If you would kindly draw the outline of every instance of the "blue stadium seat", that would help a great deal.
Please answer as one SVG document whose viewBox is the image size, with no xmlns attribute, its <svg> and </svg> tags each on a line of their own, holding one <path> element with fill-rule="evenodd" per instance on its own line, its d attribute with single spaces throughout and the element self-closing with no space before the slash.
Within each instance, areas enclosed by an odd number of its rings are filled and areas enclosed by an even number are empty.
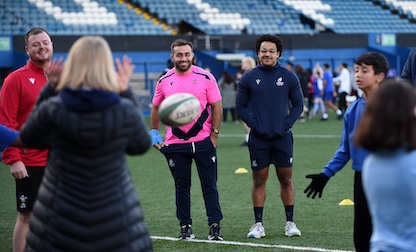
<svg viewBox="0 0 416 252">
<path fill-rule="evenodd" d="M 416 1 L 394 0 L 373 1 L 359 0 L 313 0 L 314 4 L 308 5 L 306 0 L 301 2 L 310 9 L 305 9 L 292 4 L 297 1 L 275 0 L 205 0 L 201 1 L 191 0 L 170 0 L 166 1 L 144 0 L 98 0 L 86 2 L 82 5 L 72 1 L 48 0 L 35 3 L 31 1 L 0 1 L 0 34 L 23 35 L 30 28 L 35 26 L 46 27 L 51 34 L 89 34 L 102 33 L 110 35 L 171 35 L 172 31 L 161 25 L 161 21 L 172 27 L 178 26 L 182 20 L 207 34 L 228 35 L 273 33 L 286 34 L 307 34 L 320 33 L 318 29 L 313 29 L 302 20 L 304 16 L 308 17 L 311 23 L 316 22 L 329 29 L 339 34 L 382 32 L 409 33 L 416 33 L 415 15 L 416 9 Z M 85 25 L 94 27 L 94 29 L 85 28 Z M 354 25 L 357 21 L 362 25 Z M 143 11 L 140 14 L 138 7 Z M 63 17 L 68 14 L 68 18 Z"/>
</svg>

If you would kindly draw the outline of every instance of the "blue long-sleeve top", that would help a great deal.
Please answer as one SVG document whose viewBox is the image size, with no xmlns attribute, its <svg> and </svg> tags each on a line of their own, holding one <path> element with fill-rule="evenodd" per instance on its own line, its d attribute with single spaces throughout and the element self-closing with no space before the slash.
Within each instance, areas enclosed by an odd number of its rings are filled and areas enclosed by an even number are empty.
<svg viewBox="0 0 416 252">
<path fill-rule="evenodd" d="M 251 133 L 266 138 L 273 138 L 284 135 L 289 132 L 303 110 L 303 96 L 299 79 L 294 72 L 290 71 L 283 67 L 279 63 L 274 66 L 263 66 L 259 64 L 253 69 L 243 74 L 238 87 L 238 92 L 236 102 L 236 106 L 237 112 L 240 117 L 251 129 Z"/>
<path fill-rule="evenodd" d="M 10 129 L 3 125 L 0 125 L 0 151 L 2 151 L 15 141 L 19 134 L 19 132 L 14 130 Z"/>
<path fill-rule="evenodd" d="M 363 97 L 361 97 L 349 106 L 346 111 L 344 117 L 344 126 L 342 132 L 341 138 L 340 145 L 338 149 L 335 153 L 333 157 L 325 167 L 322 171 L 329 178 L 335 175 L 336 172 L 340 171 L 351 158 L 352 160 L 352 169 L 361 173 L 364 160 L 367 156 L 369 152 L 367 150 L 358 147 L 353 144 L 353 139 L 354 133 L 357 127 L 363 112 L 365 108 L 366 102 Z"/>
</svg>

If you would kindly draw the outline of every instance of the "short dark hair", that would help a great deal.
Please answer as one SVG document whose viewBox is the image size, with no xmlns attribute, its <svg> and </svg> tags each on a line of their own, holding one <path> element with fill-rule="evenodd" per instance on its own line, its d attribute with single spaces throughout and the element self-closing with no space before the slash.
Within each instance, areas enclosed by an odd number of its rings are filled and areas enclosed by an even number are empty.
<svg viewBox="0 0 416 252">
<path fill-rule="evenodd" d="M 399 148 L 404 147 L 410 150 L 416 149 L 416 116 L 415 112 L 416 104 L 416 94 L 410 82 L 406 80 L 395 78 L 387 78 L 381 82 L 376 90 L 369 99 L 366 107 L 354 137 L 355 144 L 370 151 L 375 151 L 381 149 L 393 150 Z"/>
<path fill-rule="evenodd" d="M 374 72 L 375 74 L 384 73 L 385 76 L 387 76 L 388 71 L 390 67 L 387 58 L 382 54 L 378 52 L 367 52 L 360 55 L 355 62 L 355 64 L 360 65 L 364 63 L 364 64 L 373 66 Z"/>
<path fill-rule="evenodd" d="M 192 50 L 193 48 L 193 43 L 187 40 L 183 39 L 178 39 L 174 41 L 171 45 L 171 52 L 173 52 L 173 48 L 179 46 L 189 45 L 191 48 Z"/>
<path fill-rule="evenodd" d="M 279 53 L 280 51 L 280 56 L 281 56 L 283 48 L 283 42 L 281 38 L 282 37 L 276 36 L 278 35 L 265 34 L 258 37 L 255 42 L 255 47 L 256 53 L 259 53 L 261 43 L 267 41 L 267 42 L 271 42 L 276 44 L 276 48 Z"/>
<path fill-rule="evenodd" d="M 25 36 L 25 43 L 26 47 L 28 44 L 28 40 L 30 36 L 39 34 L 43 32 L 44 32 L 49 36 L 50 36 L 48 32 L 45 29 L 37 27 L 35 28 L 34 28 L 28 31 Z"/>
<path fill-rule="evenodd" d="M 342 66 L 345 68 L 349 67 L 348 66 L 348 64 L 344 62 L 343 61 Z"/>
</svg>

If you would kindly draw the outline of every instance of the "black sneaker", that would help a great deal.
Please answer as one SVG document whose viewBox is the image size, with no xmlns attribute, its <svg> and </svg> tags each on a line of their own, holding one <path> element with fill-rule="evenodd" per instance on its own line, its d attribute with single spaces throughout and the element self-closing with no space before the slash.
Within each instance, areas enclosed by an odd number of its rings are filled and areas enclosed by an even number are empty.
<svg viewBox="0 0 416 252">
<path fill-rule="evenodd" d="M 194 239 L 195 237 L 195 236 L 192 231 L 191 225 L 190 224 L 186 224 L 182 226 L 181 227 L 180 236 L 177 238 L 184 240 Z"/>
<path fill-rule="evenodd" d="M 209 240 L 213 240 L 222 241 L 223 239 L 220 228 L 220 225 L 217 223 L 213 223 L 210 227 L 210 229 L 208 238 Z"/>
</svg>

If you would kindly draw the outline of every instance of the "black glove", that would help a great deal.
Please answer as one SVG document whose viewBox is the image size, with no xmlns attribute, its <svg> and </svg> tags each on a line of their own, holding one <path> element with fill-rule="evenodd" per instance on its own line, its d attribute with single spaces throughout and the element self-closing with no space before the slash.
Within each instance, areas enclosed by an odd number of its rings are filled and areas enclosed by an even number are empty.
<svg viewBox="0 0 416 252">
<path fill-rule="evenodd" d="M 308 187 L 304 190 L 304 193 L 308 195 L 306 196 L 309 197 L 312 195 L 312 199 L 314 199 L 318 193 L 319 193 L 318 197 L 321 198 L 323 189 L 328 181 L 329 179 L 325 174 L 321 173 L 319 174 L 312 174 L 306 175 L 306 178 L 310 178 L 313 180 L 312 181 Z"/>
</svg>

